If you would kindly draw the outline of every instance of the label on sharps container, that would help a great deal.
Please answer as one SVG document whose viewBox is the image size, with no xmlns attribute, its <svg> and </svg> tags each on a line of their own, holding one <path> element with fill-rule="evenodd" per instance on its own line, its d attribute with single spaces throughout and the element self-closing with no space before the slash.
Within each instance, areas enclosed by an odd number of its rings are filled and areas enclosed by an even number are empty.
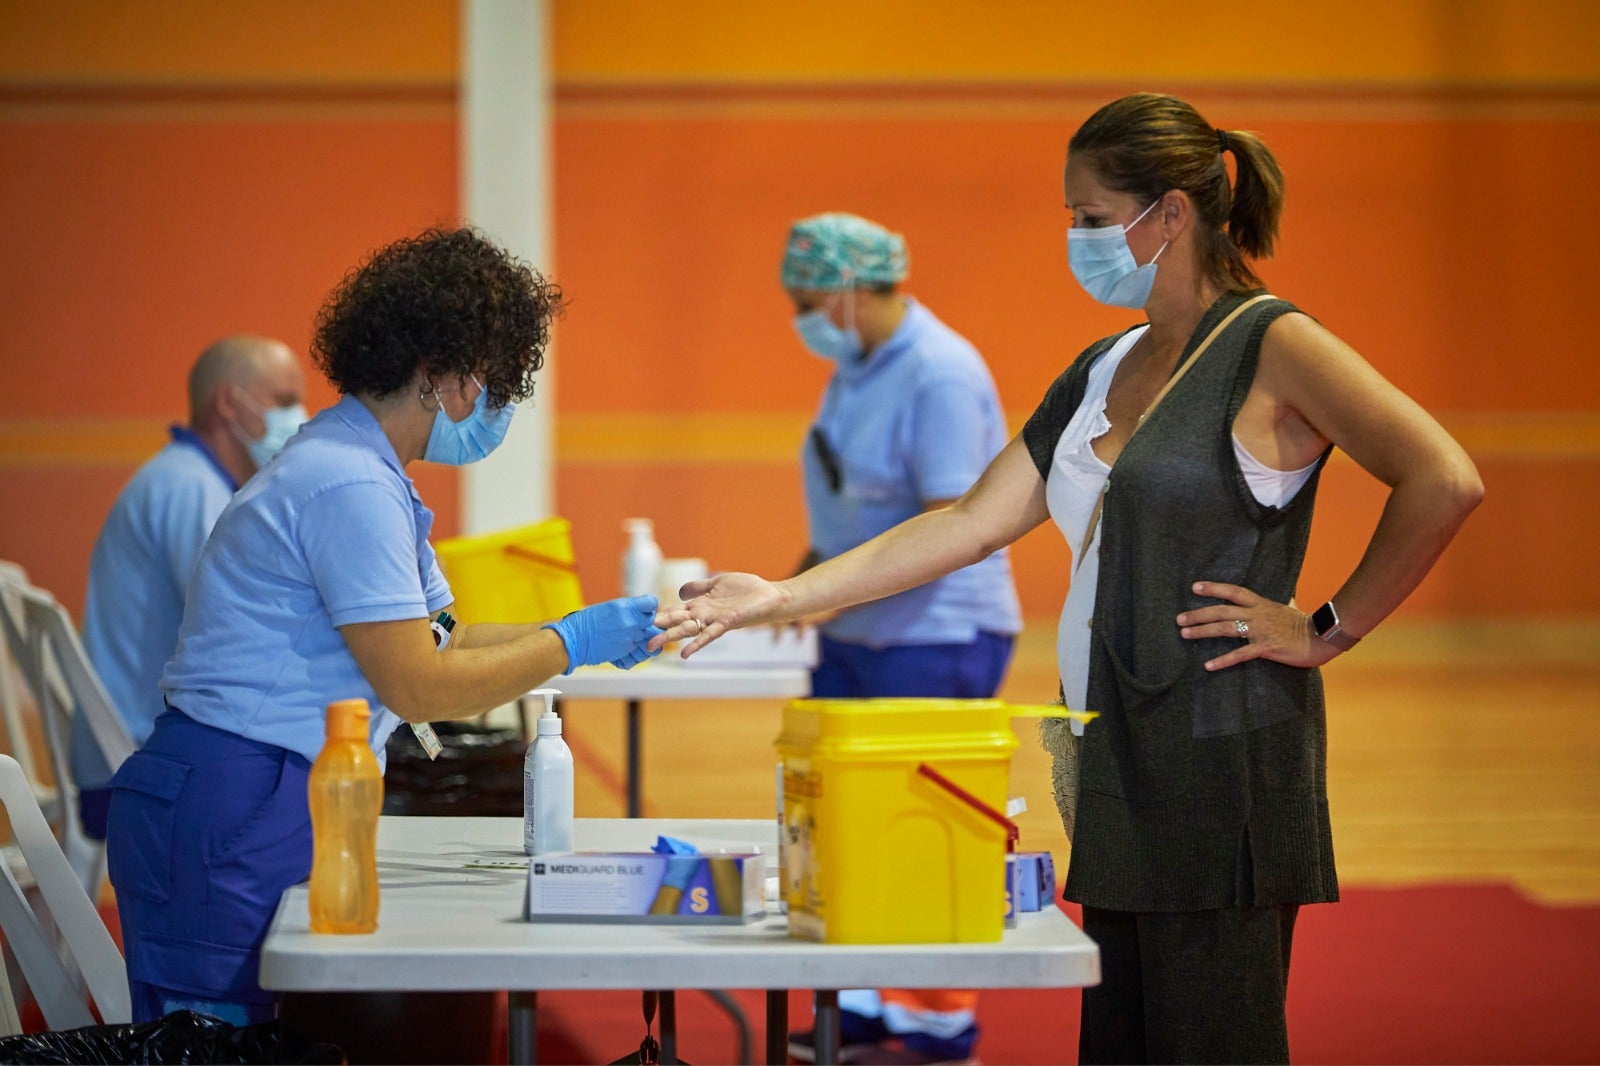
<svg viewBox="0 0 1600 1066">
<path fill-rule="evenodd" d="M 818 874 L 820 856 L 815 847 L 817 813 L 823 793 L 823 777 L 811 767 L 810 760 L 791 757 L 784 767 L 784 826 L 782 878 L 779 888 L 781 898 L 785 900 L 791 932 L 798 936 L 820 940 L 825 939 L 826 923 L 826 903 L 821 890 L 822 881 Z"/>
</svg>

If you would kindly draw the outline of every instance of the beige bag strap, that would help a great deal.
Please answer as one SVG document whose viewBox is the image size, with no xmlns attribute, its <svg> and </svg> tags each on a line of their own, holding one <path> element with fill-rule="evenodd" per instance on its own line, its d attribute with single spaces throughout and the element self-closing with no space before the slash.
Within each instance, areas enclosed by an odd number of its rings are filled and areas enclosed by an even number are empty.
<svg viewBox="0 0 1600 1066">
<path fill-rule="evenodd" d="M 1262 301 L 1272 298 L 1270 294 L 1263 293 L 1243 302 L 1214 327 L 1184 363 L 1179 366 L 1139 417 L 1129 438 L 1140 428 L 1151 413 L 1226 328 L 1248 308 Z M 1087 524 L 1078 561 L 1073 570 L 1080 568 L 1086 558 L 1102 512 L 1105 496 L 1109 489 L 1110 479 L 1109 474 L 1097 499 Z"/>
</svg>

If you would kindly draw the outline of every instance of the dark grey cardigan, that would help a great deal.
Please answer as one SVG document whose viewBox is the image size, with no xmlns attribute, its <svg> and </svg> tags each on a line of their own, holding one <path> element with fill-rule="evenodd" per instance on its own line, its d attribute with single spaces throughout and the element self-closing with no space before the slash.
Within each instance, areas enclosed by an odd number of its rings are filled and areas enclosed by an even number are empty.
<svg viewBox="0 0 1600 1066">
<path fill-rule="evenodd" d="M 1088 675 L 1088 707 L 1102 715 L 1087 725 L 1080 752 L 1080 788 L 1065 898 L 1105 909 L 1156 913 L 1330 901 L 1338 899 L 1326 794 L 1326 732 L 1320 672 L 1256 659 L 1212 674 L 1202 663 L 1238 645 L 1234 639 L 1184 640 L 1174 620 L 1181 611 L 1217 602 L 1190 591 L 1196 579 L 1235 583 L 1281 603 L 1292 600 L 1306 549 L 1321 466 L 1285 509 L 1261 505 L 1251 494 L 1232 449 L 1232 423 L 1253 381 L 1264 331 L 1292 305 L 1273 299 L 1250 308 L 1228 327 L 1154 410 L 1114 463 L 1101 518 L 1100 560 Z M 1022 431 L 1040 476 L 1048 479 L 1058 440 L 1083 398 L 1090 365 L 1119 339 L 1113 336 L 1091 346 L 1058 378 Z M 1221 319 L 1254 293 L 1225 295 L 1208 309 L 1189 341 L 1179 365 Z"/>
</svg>

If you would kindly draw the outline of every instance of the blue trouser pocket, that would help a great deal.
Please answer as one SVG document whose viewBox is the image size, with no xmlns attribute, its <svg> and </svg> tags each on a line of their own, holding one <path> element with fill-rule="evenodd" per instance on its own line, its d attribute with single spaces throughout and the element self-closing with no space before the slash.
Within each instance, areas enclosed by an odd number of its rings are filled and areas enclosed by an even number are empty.
<svg viewBox="0 0 1600 1066">
<path fill-rule="evenodd" d="M 205 848 L 206 889 L 212 936 L 238 944 L 242 935 L 259 941 L 284 889 L 309 875 L 312 847 L 307 791 L 308 767 L 304 759 L 283 751 L 276 759 L 256 757 L 236 761 L 228 787 L 209 820 L 211 832 Z"/>
<path fill-rule="evenodd" d="M 260 945 L 284 889 L 307 876 L 311 860 L 311 837 L 307 797 L 308 761 L 295 753 L 194 722 L 177 712 L 161 715 L 146 747 L 127 761 L 116 778 L 108 829 L 112 882 L 118 893 L 130 981 L 203 999 L 257 1004 L 272 999 L 257 983 Z"/>
<path fill-rule="evenodd" d="M 113 793 L 111 805 L 118 831 L 109 835 L 107 844 L 108 872 L 118 891 L 125 891 L 162 903 L 170 898 L 172 888 L 174 819 L 179 796 L 192 766 L 141 750 L 125 761 L 111 782 Z"/>
</svg>

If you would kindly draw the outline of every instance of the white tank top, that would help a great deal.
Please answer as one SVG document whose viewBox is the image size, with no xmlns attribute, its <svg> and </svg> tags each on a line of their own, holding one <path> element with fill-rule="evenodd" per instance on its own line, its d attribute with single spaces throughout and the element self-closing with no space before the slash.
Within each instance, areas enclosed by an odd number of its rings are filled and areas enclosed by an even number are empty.
<svg viewBox="0 0 1600 1066">
<path fill-rule="evenodd" d="M 1101 522 L 1088 546 L 1081 543 L 1091 514 L 1112 469 L 1095 454 L 1091 444 L 1111 428 L 1105 409 L 1109 386 L 1122 359 L 1148 327 L 1140 327 L 1122 338 L 1091 367 L 1083 399 L 1057 444 L 1045 490 L 1049 513 L 1068 543 L 1074 566 L 1058 629 L 1057 658 L 1067 706 L 1084 710 L 1087 697 L 1087 677 L 1091 629 L 1097 586 Z M 1316 469 L 1316 461 L 1293 472 L 1268 467 L 1247 452 L 1235 436 L 1233 449 L 1252 494 L 1263 505 L 1283 507 L 1292 499 Z M 1082 736 L 1083 723 L 1071 721 L 1072 732 Z"/>
</svg>

